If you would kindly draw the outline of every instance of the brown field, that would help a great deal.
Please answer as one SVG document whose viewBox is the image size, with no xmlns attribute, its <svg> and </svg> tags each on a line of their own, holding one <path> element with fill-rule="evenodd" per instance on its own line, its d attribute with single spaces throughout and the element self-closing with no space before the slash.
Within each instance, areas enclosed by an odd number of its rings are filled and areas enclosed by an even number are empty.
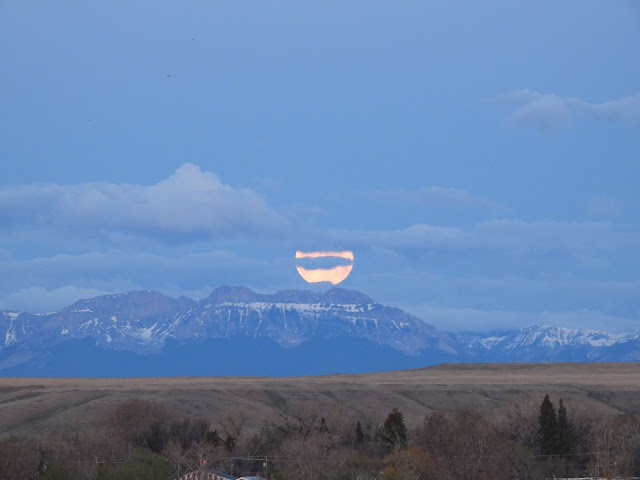
<svg viewBox="0 0 640 480">
<path fill-rule="evenodd" d="M 492 412 L 514 401 L 539 403 L 547 392 L 554 402 L 563 397 L 568 408 L 578 405 L 609 415 L 640 409 L 640 363 L 614 363 L 582 364 L 554 363 L 549 364 L 451 364 L 419 369 L 368 374 L 297 377 L 178 377 L 99 379 L 77 378 L 0 378 L 0 435 L 44 433 L 64 424 L 101 424 L 117 403 L 130 398 L 144 398 L 162 402 L 173 417 L 190 416 L 205 417 L 214 422 L 230 409 L 240 409 L 246 414 L 248 427 L 252 428 L 282 412 L 327 411 L 347 409 L 379 423 L 394 406 L 405 414 L 409 426 L 417 425 L 425 415 L 435 410 L 448 410 L 471 405 L 485 412 Z"/>
</svg>

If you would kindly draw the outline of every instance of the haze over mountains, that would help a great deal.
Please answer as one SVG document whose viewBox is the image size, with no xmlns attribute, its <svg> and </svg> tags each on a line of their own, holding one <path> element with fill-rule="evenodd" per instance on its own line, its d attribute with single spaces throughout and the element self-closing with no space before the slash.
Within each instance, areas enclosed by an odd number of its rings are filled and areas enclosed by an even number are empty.
<svg viewBox="0 0 640 480">
<path fill-rule="evenodd" d="M 422 320 L 399 309 L 382 305 L 360 292 L 335 288 L 323 293 L 295 290 L 283 290 L 270 295 L 258 294 L 245 287 L 221 287 L 199 302 L 184 297 L 174 298 L 152 291 L 140 291 L 81 300 L 57 312 L 42 314 L 0 311 L 0 374 L 10 376 L 92 376 L 241 375 L 298 375 L 364 372 L 419 367 L 447 362 L 640 361 L 640 329 L 624 334 L 546 326 L 535 326 L 491 336 L 458 334 L 440 331 Z"/>
</svg>

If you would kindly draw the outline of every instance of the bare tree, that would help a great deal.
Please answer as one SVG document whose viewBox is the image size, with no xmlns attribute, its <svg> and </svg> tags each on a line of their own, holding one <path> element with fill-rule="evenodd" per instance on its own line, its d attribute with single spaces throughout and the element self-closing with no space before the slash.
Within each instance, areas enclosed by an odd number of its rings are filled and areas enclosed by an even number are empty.
<svg viewBox="0 0 640 480">
<path fill-rule="evenodd" d="M 223 447 L 214 445 L 204 440 L 193 443 L 186 453 L 186 464 L 188 472 L 196 472 L 203 474 L 212 468 L 219 470 L 230 470 L 231 461 L 223 460 L 225 453 Z"/>
<path fill-rule="evenodd" d="M 221 432 L 224 436 L 223 441 L 227 451 L 232 452 L 238 443 L 242 440 L 242 436 L 247 417 L 245 413 L 241 410 L 233 408 L 226 411 L 220 418 L 217 423 L 218 426 Z"/>
<path fill-rule="evenodd" d="M 303 413 L 291 413 L 287 414 L 283 413 L 279 413 L 278 416 L 279 421 L 274 424 L 275 429 L 279 432 L 284 439 L 304 437 L 311 435 L 314 431 L 318 430 L 319 424 L 319 415 L 314 412 L 307 412 Z"/>
<path fill-rule="evenodd" d="M 257 432 L 247 441 L 246 448 L 246 452 L 249 457 L 254 457 L 260 455 L 266 455 L 270 450 L 272 448 L 277 445 L 278 441 L 275 428 L 271 421 L 267 418 L 261 425 Z"/>
<path fill-rule="evenodd" d="M 174 474 L 175 478 L 182 478 L 187 473 L 189 473 L 191 466 L 189 460 L 189 450 L 184 448 L 180 441 L 176 439 L 172 439 L 167 442 L 163 451 L 163 454 L 169 463 Z"/>
<path fill-rule="evenodd" d="M 72 467 L 78 478 L 85 480 L 94 480 L 98 478 L 100 471 L 111 468 L 119 461 L 125 458 L 128 453 L 122 444 L 107 429 L 95 427 L 91 428 L 85 425 L 71 424 L 65 427 L 59 427 L 55 434 L 47 439 L 48 455 L 53 463 L 60 463 Z"/>
<path fill-rule="evenodd" d="M 167 414 L 164 406 L 156 402 L 142 399 L 130 399 L 118 405 L 111 415 L 109 420 L 112 427 L 118 437 L 130 446 L 148 448 L 157 452 L 161 452 L 166 436 L 166 426 Z"/>
<path fill-rule="evenodd" d="M 395 449 L 392 454 L 385 459 L 386 467 L 384 471 L 384 480 L 393 480 L 397 479 L 410 480 L 433 480 L 445 478 L 445 473 L 443 467 L 430 453 L 416 446 L 411 446 L 405 449 Z"/>
<path fill-rule="evenodd" d="M 336 436 L 325 431 L 306 434 L 302 434 L 285 439 L 282 444 L 280 450 L 281 461 L 278 466 L 290 478 L 295 478 L 307 480 L 337 479 L 346 472 L 345 467 L 354 453 L 353 449 L 336 445 Z"/>
<path fill-rule="evenodd" d="M 415 445 L 428 453 L 443 466 L 441 478 L 456 480 L 479 480 L 484 479 L 507 478 L 508 474 L 507 453 L 507 443 L 506 439 L 497 427 L 470 408 L 466 408 L 451 414 L 437 412 L 426 417 L 423 425 L 415 434 Z"/>
<path fill-rule="evenodd" d="M 181 446 L 183 450 L 187 450 L 194 442 L 197 442 L 203 439 L 209 430 L 209 422 L 203 418 L 187 418 L 189 417 L 171 422 L 168 427 L 167 436 L 168 441 L 178 442 Z"/>
<path fill-rule="evenodd" d="M 640 474 L 640 416 L 636 414 L 626 414 L 602 423 L 595 433 L 594 453 L 590 463 L 590 470 L 606 478 L 614 478 L 619 476 Z"/>
<path fill-rule="evenodd" d="M 539 405 L 533 400 L 527 403 L 513 402 L 502 409 L 496 421 L 498 427 L 506 433 L 510 439 L 528 448 L 537 453 L 539 450 L 539 424 L 538 420 L 539 410 Z"/>
</svg>

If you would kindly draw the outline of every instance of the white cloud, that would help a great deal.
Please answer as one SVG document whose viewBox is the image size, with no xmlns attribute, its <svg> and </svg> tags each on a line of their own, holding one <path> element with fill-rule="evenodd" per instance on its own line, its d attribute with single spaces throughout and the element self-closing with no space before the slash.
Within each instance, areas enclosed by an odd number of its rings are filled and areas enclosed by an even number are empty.
<svg viewBox="0 0 640 480">
<path fill-rule="evenodd" d="M 217 250 L 184 253 L 168 252 L 130 252 L 112 251 L 75 254 L 61 254 L 26 259 L 16 258 L 0 259 L 0 308 L 33 311 L 51 310 L 66 306 L 82 297 L 108 293 L 151 289 L 173 296 L 185 295 L 198 300 L 207 295 L 215 287 L 231 284 L 242 285 L 257 289 L 290 288 L 294 281 L 301 281 L 295 269 L 295 263 L 292 251 L 290 258 L 277 257 L 266 260 L 258 255 L 250 256 L 227 250 Z"/>
<path fill-rule="evenodd" d="M 446 241 L 436 248 L 433 256 L 421 261 L 412 260 L 410 252 L 376 246 L 356 252 L 354 271 L 343 287 L 359 290 L 390 306 L 407 306 L 408 311 L 441 328 L 452 330 L 486 330 L 517 327 L 545 323 L 573 326 L 627 330 L 637 315 L 639 282 L 631 278 L 617 278 L 607 270 L 596 279 L 589 275 L 576 275 L 576 269 L 562 266 L 558 272 L 548 275 L 551 267 L 538 261 L 532 274 L 524 268 L 528 263 L 527 252 L 517 256 L 499 250 L 496 254 L 469 246 L 470 256 L 463 250 L 443 253 Z M 150 289 L 174 296 L 185 295 L 197 300 L 203 298 L 215 287 L 226 284 L 242 285 L 267 293 L 286 288 L 310 289 L 296 273 L 293 256 L 273 256 L 267 261 L 261 255 L 244 256 L 226 249 L 180 255 L 148 252 L 101 252 L 26 259 L 13 259 L 0 263 L 0 269 L 4 274 L 0 282 L 0 308 L 33 311 L 51 311 L 70 304 L 79 299 L 101 294 Z M 484 264 L 498 267 L 483 274 Z"/>
<path fill-rule="evenodd" d="M 502 103 L 512 105 L 514 109 L 511 114 L 510 119 L 516 124 L 544 129 L 552 129 L 570 125 L 573 117 L 583 116 L 603 121 L 607 121 L 635 126 L 640 126 L 640 92 L 634 95 L 600 103 L 592 103 L 577 97 L 562 96 L 525 89 L 516 89 L 500 95 L 496 98 Z"/>
<path fill-rule="evenodd" d="M 528 222 L 520 219 L 497 219 L 476 224 L 471 235 L 477 245 L 495 248 L 505 248 L 515 251 L 529 251 L 533 249 L 551 249 L 555 251 L 572 252 L 583 252 L 614 251 L 625 249 L 637 250 L 640 246 L 640 232 L 636 230 L 629 230 L 608 222 L 543 221 Z"/>
<path fill-rule="evenodd" d="M 605 251 L 636 250 L 640 249 L 640 232 L 623 228 L 608 222 L 581 222 L 539 221 L 529 222 L 518 219 L 498 219 L 477 223 L 467 227 L 446 227 L 424 224 L 416 224 L 404 229 L 394 230 L 333 230 L 328 233 L 331 238 L 361 246 L 384 248 L 388 248 L 400 251 L 405 249 L 416 250 L 470 251 L 501 252 L 505 254 L 530 253 L 536 250 L 552 250 L 557 252 L 578 253 Z"/>
<path fill-rule="evenodd" d="M 155 185 L 112 184 L 100 182 L 71 185 L 29 185 L 4 187 L 0 189 L 0 218 L 5 225 L 25 224 L 39 226 L 68 227 L 81 230 L 109 231 L 138 233 L 158 237 L 218 236 L 239 233 L 279 235 L 287 228 L 287 222 L 283 216 L 268 206 L 266 200 L 253 190 L 233 187 L 222 183 L 214 173 L 201 171 L 198 166 L 188 163 L 181 166 L 173 175 Z"/>
<path fill-rule="evenodd" d="M 360 192 L 356 195 L 366 198 L 387 202 L 395 202 L 414 206 L 418 205 L 435 206 L 464 209 L 475 208 L 497 209 L 496 204 L 480 196 L 474 195 L 464 190 L 450 187 L 430 186 L 425 186 L 415 189 L 390 188 Z"/>
<path fill-rule="evenodd" d="M 155 288 L 188 282 L 192 279 L 224 279 L 219 277 L 229 277 L 229 281 L 237 281 L 237 277 L 259 277 L 261 273 L 274 267 L 271 262 L 238 254 L 228 250 L 213 250 L 204 252 L 192 252 L 185 254 L 146 252 L 142 251 L 134 252 L 117 251 L 93 252 L 78 254 L 57 254 L 52 256 L 23 259 L 9 259 L 0 263 L 0 268 L 6 275 L 0 278 L 0 290 L 8 290 L 24 288 L 34 284 L 49 288 L 70 283 L 80 286 L 109 290 L 116 289 Z M 293 266 L 293 254 L 290 261 Z"/>
<path fill-rule="evenodd" d="M 0 309 L 22 311 L 36 313 L 56 311 L 62 308 L 70 305 L 78 300 L 118 292 L 91 288 L 78 287 L 70 285 L 49 289 L 42 287 L 30 287 L 14 292 L 8 294 L 0 299 Z"/>
<path fill-rule="evenodd" d="M 469 308 L 453 308 L 429 304 L 419 304 L 402 307 L 408 312 L 441 330 L 460 332 L 488 332 L 496 330 L 507 330 L 527 327 L 535 325 L 550 325 L 582 329 L 594 329 L 612 332 L 624 332 L 640 328 L 640 319 L 608 314 L 592 310 L 527 312 L 523 311 L 495 310 L 484 310 Z"/>
<path fill-rule="evenodd" d="M 422 249 L 437 246 L 459 244 L 466 235 L 461 228 L 445 227 L 423 224 L 417 224 L 400 230 L 330 230 L 327 235 L 334 240 L 342 240 L 344 243 L 370 247 L 387 248 L 398 250 L 405 249 Z"/>
<path fill-rule="evenodd" d="M 485 222 L 458 228 L 446 228 L 419 224 L 407 229 L 384 231 L 333 232 L 337 239 L 343 239 L 343 244 L 352 246 L 356 257 L 352 282 L 359 282 L 365 292 L 392 305 L 407 304 L 414 299 L 431 304 L 438 302 L 453 307 L 482 310 L 563 311 L 589 310 L 623 318 L 635 316 L 639 306 L 637 291 L 640 268 L 640 232 L 631 228 L 603 222 L 530 222 L 514 219 Z M 506 323 L 519 320 L 512 315 Z M 541 321 L 536 318 L 526 322 Z"/>
</svg>

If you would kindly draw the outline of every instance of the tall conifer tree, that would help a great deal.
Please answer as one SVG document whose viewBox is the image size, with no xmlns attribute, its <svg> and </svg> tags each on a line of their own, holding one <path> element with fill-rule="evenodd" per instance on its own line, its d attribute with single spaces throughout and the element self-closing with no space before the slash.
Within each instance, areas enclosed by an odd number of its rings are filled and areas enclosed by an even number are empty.
<svg viewBox="0 0 640 480">
<path fill-rule="evenodd" d="M 363 433 L 360 421 L 358 420 L 356 424 L 356 428 L 355 433 L 356 444 L 362 444 L 364 441 L 364 433 Z"/>
<path fill-rule="evenodd" d="M 547 393 L 544 398 L 540 406 L 539 425 L 539 433 L 541 452 L 544 455 L 556 455 L 558 452 L 558 422 L 555 409 Z"/>
<path fill-rule="evenodd" d="M 402 450 L 407 446 L 408 438 L 407 429 L 404 422 L 404 416 L 397 408 L 393 408 L 387 417 L 382 428 L 382 440 L 389 446 Z"/>
<path fill-rule="evenodd" d="M 567 415 L 567 411 L 563 403 L 562 399 L 559 400 L 558 415 L 558 452 L 562 455 L 566 455 L 570 453 L 571 447 L 571 430 L 568 419 Z"/>
</svg>

